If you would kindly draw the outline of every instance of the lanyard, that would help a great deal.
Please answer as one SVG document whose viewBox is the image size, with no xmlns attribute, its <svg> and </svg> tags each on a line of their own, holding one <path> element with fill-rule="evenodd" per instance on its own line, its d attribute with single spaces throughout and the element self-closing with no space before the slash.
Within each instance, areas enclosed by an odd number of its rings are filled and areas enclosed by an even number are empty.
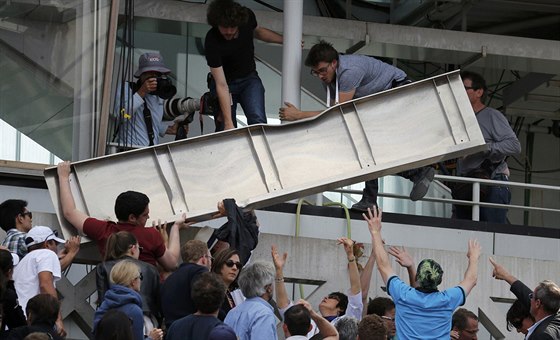
<svg viewBox="0 0 560 340">
<path fill-rule="evenodd" d="M 337 105 L 339 102 L 339 92 L 337 74 L 335 69 L 335 100 L 334 105 Z M 327 95 L 326 104 L 327 108 L 331 106 L 330 103 L 330 87 L 331 86 L 327 85 Z"/>
</svg>

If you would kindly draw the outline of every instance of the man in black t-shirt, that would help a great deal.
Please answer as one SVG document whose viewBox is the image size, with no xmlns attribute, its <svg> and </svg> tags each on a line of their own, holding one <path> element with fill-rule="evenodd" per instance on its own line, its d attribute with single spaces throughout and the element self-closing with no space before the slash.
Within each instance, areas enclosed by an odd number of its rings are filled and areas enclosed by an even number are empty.
<svg viewBox="0 0 560 340">
<path fill-rule="evenodd" d="M 282 44 L 283 40 L 282 36 L 268 29 L 258 26 L 254 13 L 249 9 L 231 0 L 215 0 L 208 6 L 207 21 L 212 27 L 208 32 L 205 39 L 205 50 L 207 62 L 214 80 L 211 91 L 216 93 L 220 104 L 221 115 L 216 122 L 216 131 L 232 129 L 236 127 L 235 111 L 239 102 L 242 107 L 249 124 L 267 123 L 264 101 L 264 87 L 258 75 L 254 58 L 254 48 L 253 37 L 266 42 Z"/>
<path fill-rule="evenodd" d="M 191 294 L 192 299 L 197 310 L 195 313 L 179 319 L 173 322 L 168 330 L 166 340 L 187 340 L 208 339 L 210 333 L 216 326 L 221 325 L 227 329 L 230 333 L 236 334 L 230 327 L 222 323 L 217 317 L 219 309 L 224 299 L 224 292 L 226 289 L 222 279 L 214 273 L 207 272 L 200 275 L 192 285 Z"/>
</svg>

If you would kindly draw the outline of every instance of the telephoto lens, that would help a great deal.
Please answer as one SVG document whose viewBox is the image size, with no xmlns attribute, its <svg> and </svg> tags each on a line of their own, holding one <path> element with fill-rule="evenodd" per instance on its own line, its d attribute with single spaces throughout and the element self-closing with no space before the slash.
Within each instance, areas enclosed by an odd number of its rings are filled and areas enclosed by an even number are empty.
<svg viewBox="0 0 560 340">
<path fill-rule="evenodd" d="M 200 100 L 188 97 L 186 98 L 179 98 L 169 99 L 164 102 L 164 112 L 163 119 L 168 121 L 171 120 L 177 120 L 182 121 L 188 118 L 188 123 L 192 122 L 193 117 L 195 112 L 200 109 Z"/>
</svg>

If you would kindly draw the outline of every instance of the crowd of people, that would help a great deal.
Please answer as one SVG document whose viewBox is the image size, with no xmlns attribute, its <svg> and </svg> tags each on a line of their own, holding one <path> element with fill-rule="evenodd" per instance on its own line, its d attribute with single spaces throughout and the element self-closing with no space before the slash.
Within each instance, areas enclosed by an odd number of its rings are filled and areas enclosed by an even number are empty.
<svg viewBox="0 0 560 340">
<path fill-rule="evenodd" d="M 237 250 L 242 244 L 219 236 L 209 242 L 196 239 L 189 240 L 179 247 L 179 230 L 189 227 L 183 215 L 167 232 L 165 226 L 145 227 L 149 216 L 149 199 L 139 192 L 123 192 L 115 201 L 116 222 L 97 220 L 76 209 L 69 183 L 70 163 L 63 162 L 58 165 L 61 208 L 66 219 L 79 231 L 97 243 L 104 260 L 96 268 L 98 298 L 91 336 L 97 339 L 221 339 L 278 339 L 280 328 L 288 339 L 476 339 L 479 328 L 477 314 L 461 307 L 477 282 L 481 247 L 475 239 L 468 242 L 467 267 L 463 279 L 455 286 L 440 290 L 444 270 L 434 259 L 424 259 L 417 265 L 405 248 L 391 247 L 386 250 L 382 236 L 382 211 L 373 205 L 363 216 L 371 236 L 372 252 L 363 268 L 358 267 L 353 240 L 343 237 L 337 239 L 342 254 L 347 257 L 348 292 L 333 292 L 324 297 L 315 309 L 306 300 L 290 301 L 284 280 L 284 268 L 289 256 L 273 245 L 269 259 L 258 259 Z M 48 226 L 34 226 L 19 234 L 27 254 L 20 258 L 20 239 L 7 237 L 0 252 L 2 320 L 1 337 L 8 339 L 32 339 L 46 333 L 52 339 L 63 339 L 66 334 L 55 283 L 62 277 L 62 268 L 70 264 L 79 250 L 80 237 L 63 240 Z M 490 257 L 494 278 L 508 282 L 517 299 L 506 314 L 507 327 L 525 334 L 527 339 L 560 339 L 560 287 L 550 280 L 541 281 L 533 290 L 525 285 Z M 2 227 L 13 236 L 17 221 L 33 222 L 25 200 L 8 200 L 0 204 Z M 245 219 L 241 227 L 258 227 L 254 214 L 237 209 L 232 212 L 230 204 L 220 204 L 221 216 L 228 216 L 228 222 L 214 233 L 237 227 L 239 220 Z M 370 282 L 375 266 L 379 271 L 388 295 L 368 300 Z M 393 257 L 408 272 L 408 284 L 396 275 L 389 257 Z"/>
<path fill-rule="evenodd" d="M 163 224 L 146 227 L 150 212 L 148 196 L 136 191 L 124 191 L 115 200 L 116 222 L 97 219 L 76 208 L 69 182 L 71 163 L 63 162 L 58 165 L 59 197 L 64 218 L 81 234 L 96 242 L 103 261 L 96 266 L 97 305 L 91 336 L 97 339 L 221 339 L 277 339 L 280 328 L 287 339 L 476 339 L 479 327 L 477 314 L 462 307 L 477 281 L 481 247 L 475 239 L 468 242 L 467 267 L 463 279 L 455 286 L 440 291 L 443 269 L 434 259 L 424 259 L 417 265 L 404 248 L 391 247 L 386 251 L 382 237 L 382 212 L 377 206 L 378 182 L 375 178 L 365 182 L 362 199 L 351 208 L 362 212 L 371 236 L 372 251 L 364 268 L 358 268 L 352 240 L 343 237 L 336 240 L 348 262 L 347 273 L 350 289 L 346 292 L 331 292 L 315 307 L 305 300 L 290 301 L 284 281 L 284 267 L 289 256 L 273 246 L 269 259 L 253 259 L 251 253 L 258 241 L 258 226 L 255 215 L 243 213 L 232 201 L 225 200 L 218 205 L 218 211 L 229 220 L 208 242 L 196 239 L 180 244 L 180 230 L 190 227 L 184 214 L 168 228 Z M 0 226 L 7 232 L 0 251 L 0 294 L 2 306 L 1 339 L 62 339 L 66 335 L 56 283 L 80 251 L 80 235 L 63 240 L 50 226 L 32 226 L 33 216 L 25 200 L 11 199 L 0 204 Z M 212 26 L 205 38 L 206 59 L 210 70 L 209 90 L 217 99 L 219 114 L 215 116 L 217 131 L 236 128 L 236 105 L 241 104 L 249 124 L 266 123 L 263 85 L 256 70 L 253 38 L 272 43 L 283 43 L 282 36 L 258 25 L 254 12 L 231 0 L 215 0 L 208 6 L 207 21 Z M 125 145 L 142 146 L 156 145 L 166 133 L 176 133 L 177 120 L 172 128 L 163 126 L 164 116 L 168 111 L 183 114 L 182 121 L 200 107 L 200 102 L 192 98 L 170 101 L 174 91 L 162 89 L 170 72 L 159 53 L 146 53 L 140 57 L 135 84 L 127 84 L 119 94 L 119 104 L 131 102 L 115 111 L 122 118 L 117 133 Z M 322 41 L 311 48 L 304 64 L 325 86 L 327 107 L 411 83 L 411 79 L 400 69 L 369 56 L 339 54 L 330 43 Z M 472 72 L 462 72 L 463 84 L 488 147 L 487 151 L 464 157 L 458 161 L 457 175 L 507 181 L 509 174 L 506 157 L 521 152 L 520 143 L 503 114 L 483 104 L 488 90 L 483 77 Z M 545 280 L 532 290 L 512 275 L 500 264 L 491 259 L 495 279 L 506 281 L 517 298 L 506 314 L 507 328 L 524 333 L 527 339 L 560 339 L 560 289 L 553 281 Z M 431 166 L 398 173 L 414 183 L 409 197 L 414 201 L 424 197 L 436 172 Z M 481 202 L 509 204 L 511 195 L 507 186 L 491 186 L 482 191 Z M 319 115 L 320 111 L 303 111 L 288 102 L 279 111 L 280 120 L 294 121 Z M 389 295 L 368 300 L 370 280 L 376 265 Z M 507 208 L 481 207 L 481 220 L 506 224 Z M 470 199 L 471 187 L 458 185 L 452 188 L 455 199 Z M 408 272 L 408 283 L 397 276 L 391 264 L 390 255 Z M 456 218 L 471 218 L 470 207 L 456 205 L 453 210 Z"/>
</svg>

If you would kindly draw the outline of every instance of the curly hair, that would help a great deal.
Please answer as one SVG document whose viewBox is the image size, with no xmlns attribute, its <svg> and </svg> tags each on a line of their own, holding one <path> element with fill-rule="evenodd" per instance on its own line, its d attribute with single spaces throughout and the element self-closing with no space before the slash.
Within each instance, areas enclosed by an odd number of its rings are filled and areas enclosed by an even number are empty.
<svg viewBox="0 0 560 340">
<path fill-rule="evenodd" d="M 339 61 L 339 55 L 336 49 L 332 45 L 332 44 L 326 41 L 322 40 L 311 48 L 305 60 L 305 66 L 309 67 L 313 67 L 317 66 L 321 62 L 325 62 L 329 63 L 335 60 Z"/>
<path fill-rule="evenodd" d="M 214 27 L 222 26 L 223 27 L 236 27 L 241 26 L 247 23 L 249 18 L 249 14 L 247 8 L 244 7 L 232 0 L 215 0 L 209 4 L 207 12 L 207 20 L 208 24 Z"/>
</svg>

